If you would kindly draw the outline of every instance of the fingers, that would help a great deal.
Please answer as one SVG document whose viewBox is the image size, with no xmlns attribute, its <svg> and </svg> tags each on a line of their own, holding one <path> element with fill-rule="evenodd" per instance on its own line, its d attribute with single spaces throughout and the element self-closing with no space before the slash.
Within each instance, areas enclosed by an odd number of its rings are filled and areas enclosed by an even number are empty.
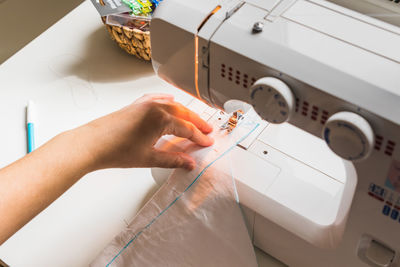
<svg viewBox="0 0 400 267">
<path fill-rule="evenodd" d="M 211 146 L 214 142 L 212 138 L 204 134 L 192 123 L 176 117 L 172 116 L 171 116 L 169 124 L 166 129 L 166 133 L 164 134 L 172 134 L 176 136 L 186 138 L 201 146 Z"/>
<path fill-rule="evenodd" d="M 200 116 L 195 113 L 181 104 L 176 102 L 171 103 L 173 104 L 168 104 L 163 107 L 167 110 L 166 111 L 175 116 L 182 119 L 190 122 L 196 126 L 201 132 L 206 133 L 210 133 L 212 130 L 212 126 L 210 126 L 207 122 L 200 118 Z"/>
<path fill-rule="evenodd" d="M 143 97 L 150 100 L 159 100 L 157 99 L 168 100 L 172 101 L 174 100 L 174 96 L 169 94 L 164 94 L 161 93 L 157 94 L 145 94 Z"/>
<path fill-rule="evenodd" d="M 193 170 L 195 166 L 195 162 L 189 155 L 179 152 L 167 152 L 158 150 L 154 150 L 152 157 L 152 164 L 154 164 L 154 167 L 169 168 L 181 168 L 189 170 Z"/>
<path fill-rule="evenodd" d="M 198 129 L 204 133 L 209 133 L 212 131 L 212 127 L 198 115 L 194 112 L 187 108 L 181 104 L 174 101 L 174 96 L 167 94 L 146 94 L 137 101 L 140 102 L 155 102 L 159 104 L 169 113 L 175 116 L 188 121 L 194 124 Z"/>
<path fill-rule="evenodd" d="M 165 100 L 169 102 L 173 102 L 174 98 L 174 96 L 173 95 L 165 94 L 146 94 L 144 95 L 135 101 L 135 103 L 151 102 L 154 101 L 161 100 Z"/>
</svg>

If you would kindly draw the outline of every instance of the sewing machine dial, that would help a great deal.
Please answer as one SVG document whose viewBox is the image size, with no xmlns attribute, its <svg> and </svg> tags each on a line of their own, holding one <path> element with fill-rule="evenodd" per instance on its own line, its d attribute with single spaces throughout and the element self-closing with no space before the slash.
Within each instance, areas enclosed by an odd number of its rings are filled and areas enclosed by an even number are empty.
<svg viewBox="0 0 400 267">
<path fill-rule="evenodd" d="M 367 158 L 371 152 L 374 142 L 374 134 L 372 129 L 368 122 L 364 118 L 357 114 L 350 112 L 339 112 L 330 117 L 324 127 L 323 132 L 323 137 L 328 145 L 336 154 L 345 159 L 353 161 L 361 160 Z"/>
<path fill-rule="evenodd" d="M 273 77 L 265 77 L 265 78 L 258 79 L 250 89 L 250 93 L 251 103 L 259 115 L 266 120 L 271 123 L 277 123 L 275 124 L 286 122 L 290 118 L 294 105 L 294 98 L 293 94 L 290 89 L 285 83 L 278 79 Z"/>
</svg>

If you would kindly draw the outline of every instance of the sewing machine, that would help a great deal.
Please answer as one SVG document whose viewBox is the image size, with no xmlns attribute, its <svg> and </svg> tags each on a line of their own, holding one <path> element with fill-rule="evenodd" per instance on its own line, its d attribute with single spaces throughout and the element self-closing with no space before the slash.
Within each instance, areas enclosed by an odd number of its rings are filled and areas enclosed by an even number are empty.
<svg viewBox="0 0 400 267">
<path fill-rule="evenodd" d="M 241 204 L 245 207 L 250 232 L 256 246 L 290 266 L 399 266 L 400 240 L 400 153 L 396 146 L 400 141 L 400 7 L 399 1 L 369 0 L 346 1 L 300 0 L 201 0 L 167 0 L 157 10 L 151 26 L 153 67 L 161 78 L 193 95 L 202 101 L 195 100 L 188 106 L 207 119 L 217 114 L 213 107 L 220 109 L 235 106 L 231 100 L 239 100 L 251 104 L 262 118 L 261 127 L 234 150 L 232 158 L 237 162 L 234 172 Z"/>
</svg>

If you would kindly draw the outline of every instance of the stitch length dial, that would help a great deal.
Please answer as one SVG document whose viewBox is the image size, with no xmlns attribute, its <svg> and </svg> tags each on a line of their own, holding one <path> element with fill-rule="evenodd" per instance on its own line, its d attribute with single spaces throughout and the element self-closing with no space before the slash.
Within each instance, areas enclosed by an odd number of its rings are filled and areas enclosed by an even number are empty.
<svg viewBox="0 0 400 267">
<path fill-rule="evenodd" d="M 276 78 L 272 77 L 266 77 L 264 78 L 258 79 L 250 89 L 250 93 L 251 103 L 259 115 L 266 120 L 271 123 L 279 124 L 287 121 L 291 116 L 294 104 L 294 98 L 290 88 L 286 84 L 280 80 Z"/>
<path fill-rule="evenodd" d="M 339 112 L 330 117 L 324 127 L 323 132 L 323 138 L 331 149 L 333 151 L 342 158 L 353 161 L 357 161 L 362 160 L 368 157 L 372 150 L 374 139 L 374 134 L 372 129 L 368 122 L 364 118 L 357 114 L 350 112 Z"/>
</svg>

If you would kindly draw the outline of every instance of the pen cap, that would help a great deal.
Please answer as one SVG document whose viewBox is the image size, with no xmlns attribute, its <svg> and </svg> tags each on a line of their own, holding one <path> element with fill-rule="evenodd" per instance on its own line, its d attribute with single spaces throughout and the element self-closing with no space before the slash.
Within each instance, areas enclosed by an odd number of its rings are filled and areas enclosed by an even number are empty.
<svg viewBox="0 0 400 267">
<path fill-rule="evenodd" d="M 29 100 L 28 102 L 27 109 L 27 123 L 32 123 L 36 122 L 36 114 L 35 103 L 34 105 L 33 101 Z"/>
</svg>

